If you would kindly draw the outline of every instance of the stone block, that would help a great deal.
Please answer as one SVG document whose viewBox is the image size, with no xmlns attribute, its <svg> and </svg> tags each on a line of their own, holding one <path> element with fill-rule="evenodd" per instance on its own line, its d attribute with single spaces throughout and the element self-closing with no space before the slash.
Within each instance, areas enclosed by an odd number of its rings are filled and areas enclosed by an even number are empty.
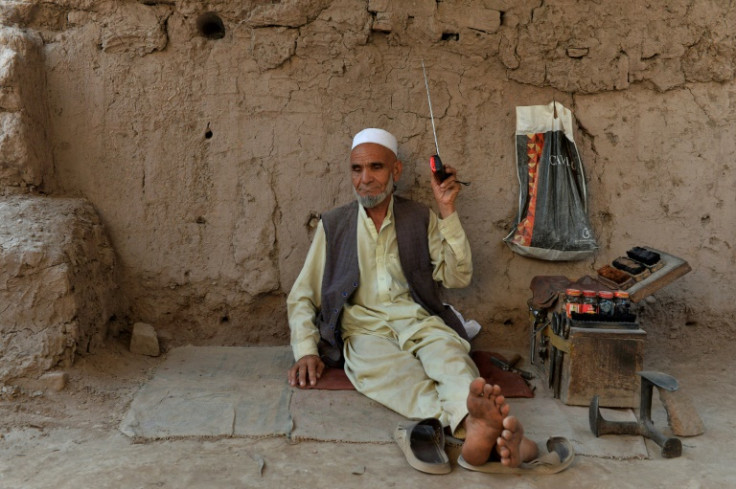
<svg viewBox="0 0 736 489">
<path fill-rule="evenodd" d="M 392 28 L 391 17 L 389 13 L 385 12 L 377 12 L 374 20 L 372 26 L 372 30 L 382 32 L 391 32 Z"/>
<path fill-rule="evenodd" d="M 37 379 L 48 370 L 58 365 L 70 366 L 76 355 L 87 353 L 104 340 L 108 320 L 116 313 L 114 267 L 114 254 L 100 220 L 91 204 L 83 199 L 18 195 L 0 198 L 0 283 L 0 359 L 0 382 L 18 379 Z"/>
<path fill-rule="evenodd" d="M 65 372 L 49 372 L 41 376 L 40 381 L 44 384 L 46 388 L 56 392 L 62 391 L 66 386 L 68 382 L 68 374 Z"/>
<path fill-rule="evenodd" d="M 571 48 L 567 48 L 567 53 L 568 57 L 573 58 L 581 58 L 587 56 L 589 52 L 589 48 L 581 48 L 569 47 Z"/>
<path fill-rule="evenodd" d="M 160 350 L 158 340 L 155 329 L 150 324 L 139 322 L 134 324 L 130 345 L 130 352 L 150 356 L 157 356 L 160 354 Z"/>
</svg>

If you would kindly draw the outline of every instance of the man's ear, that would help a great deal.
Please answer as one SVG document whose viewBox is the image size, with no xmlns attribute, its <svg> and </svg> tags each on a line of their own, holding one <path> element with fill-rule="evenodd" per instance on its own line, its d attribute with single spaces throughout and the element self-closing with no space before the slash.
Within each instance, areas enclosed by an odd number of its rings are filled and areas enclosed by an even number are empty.
<svg viewBox="0 0 736 489">
<path fill-rule="evenodd" d="M 395 182 L 398 181 L 401 175 L 403 169 L 403 165 L 401 161 L 397 159 L 395 163 L 394 162 L 393 173 L 393 178 Z"/>
</svg>

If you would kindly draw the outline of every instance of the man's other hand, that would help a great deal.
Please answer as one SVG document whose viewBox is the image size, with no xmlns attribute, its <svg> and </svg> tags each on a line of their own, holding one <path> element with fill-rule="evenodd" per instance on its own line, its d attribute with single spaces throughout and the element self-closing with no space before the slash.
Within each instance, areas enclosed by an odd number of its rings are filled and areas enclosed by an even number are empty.
<svg viewBox="0 0 736 489">
<path fill-rule="evenodd" d="M 288 378 L 289 384 L 293 387 L 306 388 L 308 383 L 311 387 L 316 385 L 324 370 L 325 365 L 318 355 L 306 355 L 298 360 L 288 372 Z"/>
</svg>

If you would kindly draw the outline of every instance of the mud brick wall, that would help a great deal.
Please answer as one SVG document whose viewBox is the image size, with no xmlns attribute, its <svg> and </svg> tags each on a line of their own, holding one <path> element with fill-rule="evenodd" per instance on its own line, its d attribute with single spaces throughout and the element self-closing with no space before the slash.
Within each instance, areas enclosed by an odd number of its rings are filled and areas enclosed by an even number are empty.
<svg viewBox="0 0 736 489">
<path fill-rule="evenodd" d="M 3 193 L 23 192 L 41 186 L 52 170 L 52 160 L 48 136 L 48 110 L 45 102 L 46 96 L 45 71 L 43 61 L 43 43 L 40 35 L 31 31 L 26 31 L 11 27 L 0 28 L 0 188 Z"/>
<path fill-rule="evenodd" d="M 733 154 L 736 150 L 735 7 L 729 3 L 700 0 L 598 2 L 518 0 L 401 0 L 165 1 L 0 1 L 0 21 L 31 36 L 43 51 L 51 177 L 30 179 L 48 194 L 83 196 L 93 204 L 108 231 L 120 264 L 120 292 L 130 304 L 129 317 L 172 331 L 179 340 L 230 344 L 286 342 L 287 332 L 284 299 L 303 262 L 318 213 L 352 199 L 346 167 L 350 136 L 364 126 L 382 126 L 398 135 L 405 171 L 399 184 L 399 193 L 432 205 L 427 157 L 435 152 L 420 62 L 426 61 L 443 159 L 473 183 L 461 193 L 458 206 L 474 251 L 475 276 L 471 287 L 447 296 L 462 312 L 485 326 L 479 343 L 521 347 L 526 339 L 526 304 L 533 275 L 588 275 L 635 245 L 650 245 L 689 260 L 694 271 L 651 297 L 641 310 L 645 327 L 660 347 L 706 351 L 731 334 L 735 308 L 729 288 L 736 276 Z M 573 263 L 546 263 L 515 256 L 501 241 L 513 225 L 518 197 L 514 155 L 515 106 L 549 103 L 554 98 L 575 114 L 575 136 L 589 179 L 590 215 L 601 249 L 589 259 Z"/>
<path fill-rule="evenodd" d="M 114 277 L 114 253 L 97 214 L 92 205 L 83 198 L 64 198 L 43 196 L 39 192 L 53 180 L 53 160 L 49 135 L 46 76 L 41 35 L 31 30 L 7 26 L 0 29 L 0 359 L 0 383 L 32 380 L 57 365 L 69 366 L 77 355 L 88 352 L 105 339 L 110 318 L 118 311 Z"/>
<path fill-rule="evenodd" d="M 0 325 L 0 382 L 35 378 L 56 365 L 69 366 L 77 355 L 86 353 L 105 340 L 109 318 L 115 313 L 114 254 L 95 210 L 83 199 L 17 195 L 0 199 Z"/>
</svg>

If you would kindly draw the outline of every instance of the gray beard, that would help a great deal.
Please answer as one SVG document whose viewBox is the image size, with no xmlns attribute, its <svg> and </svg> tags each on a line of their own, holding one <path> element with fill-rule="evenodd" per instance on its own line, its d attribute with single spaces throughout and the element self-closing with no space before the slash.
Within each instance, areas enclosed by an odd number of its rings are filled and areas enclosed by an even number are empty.
<svg viewBox="0 0 736 489">
<path fill-rule="evenodd" d="M 353 186 L 354 193 L 357 199 L 361 206 L 367 209 L 370 209 L 375 207 L 384 201 L 392 193 L 394 186 L 393 176 L 391 176 L 389 181 L 386 186 L 385 190 L 379 194 L 374 196 L 361 196 Z"/>
</svg>

